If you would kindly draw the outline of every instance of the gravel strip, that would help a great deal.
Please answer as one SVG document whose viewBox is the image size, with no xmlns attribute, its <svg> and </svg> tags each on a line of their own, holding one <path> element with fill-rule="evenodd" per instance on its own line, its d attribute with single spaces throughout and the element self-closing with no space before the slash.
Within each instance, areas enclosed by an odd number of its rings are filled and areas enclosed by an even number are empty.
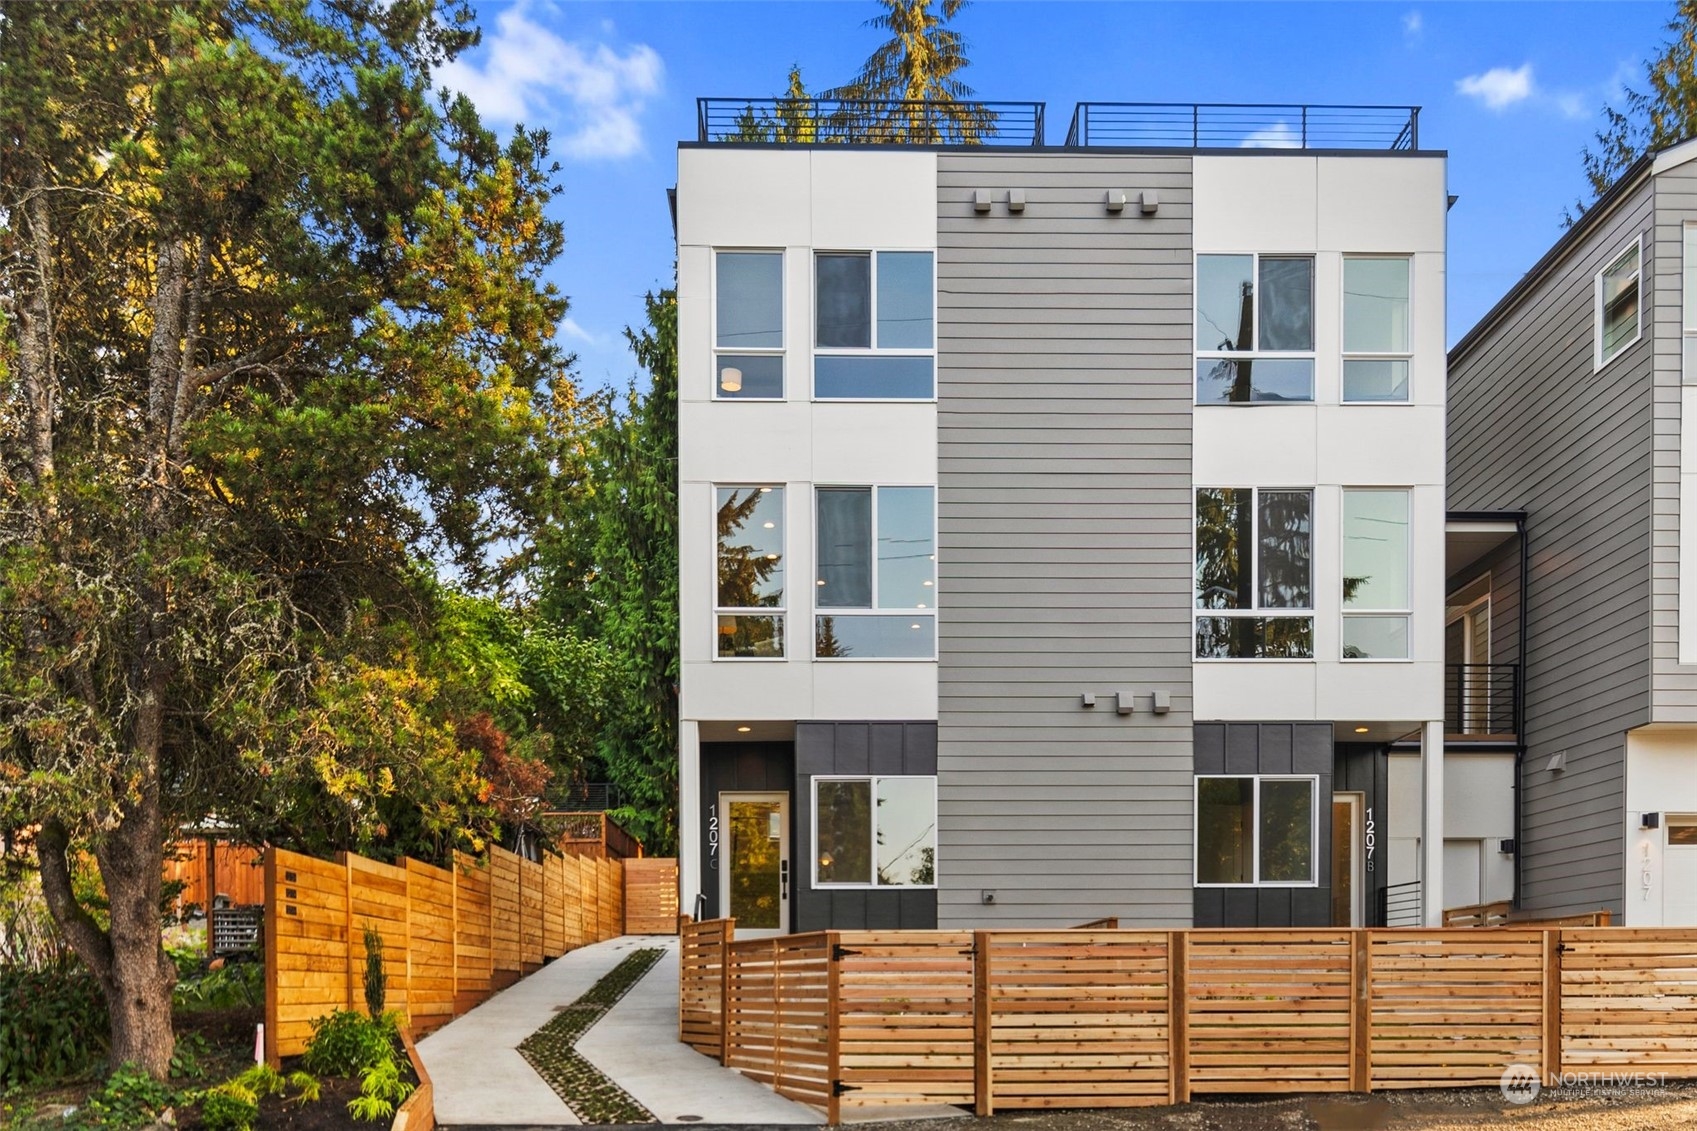
<svg viewBox="0 0 1697 1131">
<path fill-rule="evenodd" d="M 665 952 L 661 949 L 647 948 L 631 952 L 595 985 L 519 1045 L 519 1051 L 584 1124 L 618 1124 L 655 1122 L 654 1116 L 574 1049 L 579 1038 L 631 989 Z"/>
</svg>

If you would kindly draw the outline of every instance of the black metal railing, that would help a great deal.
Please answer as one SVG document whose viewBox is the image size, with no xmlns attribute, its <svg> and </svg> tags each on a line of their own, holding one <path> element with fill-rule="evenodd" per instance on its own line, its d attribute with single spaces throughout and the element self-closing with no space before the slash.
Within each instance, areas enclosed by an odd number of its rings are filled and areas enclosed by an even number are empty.
<svg viewBox="0 0 1697 1131">
<path fill-rule="evenodd" d="M 1417 927 L 1422 925 L 1422 881 L 1415 880 L 1400 884 L 1390 885 L 1380 891 L 1379 924 L 1388 927 Z"/>
<path fill-rule="evenodd" d="M 1516 664 L 1446 664 L 1445 705 L 1445 734 L 1465 736 L 1519 736 L 1521 723 L 1521 703 L 1520 666 Z"/>
<path fill-rule="evenodd" d="M 1065 145 L 1140 148 L 1224 148 L 1418 150 L 1418 107 L 1377 106 L 1239 104 L 1125 103 L 1086 102 L 1076 105 Z"/>
<path fill-rule="evenodd" d="M 1044 102 L 918 101 L 812 98 L 699 98 L 698 102 L 698 141 L 707 143 L 955 146 L 968 145 L 1039 146 L 1044 142 Z"/>
</svg>

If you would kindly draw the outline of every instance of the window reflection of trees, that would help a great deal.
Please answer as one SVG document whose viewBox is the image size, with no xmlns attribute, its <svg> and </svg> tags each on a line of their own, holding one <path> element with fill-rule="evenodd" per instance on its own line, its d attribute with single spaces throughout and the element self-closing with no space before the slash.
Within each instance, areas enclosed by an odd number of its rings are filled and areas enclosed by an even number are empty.
<svg viewBox="0 0 1697 1131">
<path fill-rule="evenodd" d="M 1203 488 L 1196 491 L 1195 599 L 1198 610 L 1312 609 L 1312 492 L 1305 491 L 1254 490 L 1249 488 Z M 1205 658 L 1306 658 L 1312 655 L 1312 617 L 1205 616 L 1196 618 L 1196 655 Z"/>
</svg>

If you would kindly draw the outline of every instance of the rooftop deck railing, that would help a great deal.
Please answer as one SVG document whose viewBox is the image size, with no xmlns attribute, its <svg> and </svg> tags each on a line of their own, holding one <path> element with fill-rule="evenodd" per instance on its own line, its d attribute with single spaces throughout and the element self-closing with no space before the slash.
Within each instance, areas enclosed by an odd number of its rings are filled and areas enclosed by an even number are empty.
<svg viewBox="0 0 1697 1131">
<path fill-rule="evenodd" d="M 698 103 L 698 141 L 706 143 L 904 145 L 924 146 L 949 145 L 1040 146 L 1044 140 L 1044 102 L 950 102 L 812 98 L 699 98 Z"/>
<path fill-rule="evenodd" d="M 1065 143 L 1072 147 L 1175 148 L 1221 148 L 1417 150 L 1419 107 L 1316 105 L 1133 103 L 1085 102 L 1076 107 Z"/>
</svg>

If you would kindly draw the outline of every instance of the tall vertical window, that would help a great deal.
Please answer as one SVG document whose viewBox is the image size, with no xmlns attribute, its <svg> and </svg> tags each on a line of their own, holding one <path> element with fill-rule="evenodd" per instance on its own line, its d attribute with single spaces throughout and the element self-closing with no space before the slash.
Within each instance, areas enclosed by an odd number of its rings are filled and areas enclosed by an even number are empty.
<svg viewBox="0 0 1697 1131">
<path fill-rule="evenodd" d="M 1313 401 L 1314 343 L 1314 261 L 1312 257 L 1241 254 L 1204 254 L 1196 258 L 1196 398 L 1198 403 L 1307 402 Z"/>
<path fill-rule="evenodd" d="M 1343 494 L 1343 611 L 1342 654 L 1344 659 L 1405 659 L 1409 658 L 1410 566 L 1410 492 L 1399 489 L 1346 489 Z"/>
<path fill-rule="evenodd" d="M 1346 256 L 1343 261 L 1343 340 L 1342 399 L 1346 402 L 1406 402 L 1409 398 L 1411 343 L 1411 262 L 1408 258 Z"/>
<path fill-rule="evenodd" d="M 861 658 L 930 659 L 935 651 L 935 490 L 928 487 L 822 487 L 817 489 L 817 551 L 815 656 L 828 659 Z"/>
<path fill-rule="evenodd" d="M 1595 290 L 1596 351 L 1595 366 L 1600 369 L 1639 339 L 1641 332 L 1639 304 L 1641 250 L 1639 240 L 1635 238 L 1597 277 Z"/>
<path fill-rule="evenodd" d="M 717 655 L 722 658 L 780 658 L 784 656 L 785 596 L 784 489 L 780 486 L 723 486 L 716 488 L 717 556 L 717 584 L 716 607 Z"/>
<path fill-rule="evenodd" d="M 815 259 L 815 327 L 814 396 L 819 399 L 929 399 L 935 396 L 934 259 L 932 252 L 820 252 Z"/>
<path fill-rule="evenodd" d="M 715 253 L 715 396 L 722 399 L 782 399 L 783 394 L 783 253 L 778 251 L 721 251 Z"/>
<path fill-rule="evenodd" d="M 1201 488 L 1196 491 L 1195 540 L 1195 656 L 1202 659 L 1309 659 L 1313 657 L 1312 526 L 1312 491 L 1256 488 Z"/>
<path fill-rule="evenodd" d="M 1687 222 L 1683 228 L 1683 257 L 1682 368 L 1683 380 L 1687 383 L 1697 383 L 1697 223 Z"/>
<path fill-rule="evenodd" d="M 1196 860 L 1195 881 L 1198 886 L 1302 886 L 1315 884 L 1317 777 L 1203 776 L 1196 778 Z"/>
</svg>

